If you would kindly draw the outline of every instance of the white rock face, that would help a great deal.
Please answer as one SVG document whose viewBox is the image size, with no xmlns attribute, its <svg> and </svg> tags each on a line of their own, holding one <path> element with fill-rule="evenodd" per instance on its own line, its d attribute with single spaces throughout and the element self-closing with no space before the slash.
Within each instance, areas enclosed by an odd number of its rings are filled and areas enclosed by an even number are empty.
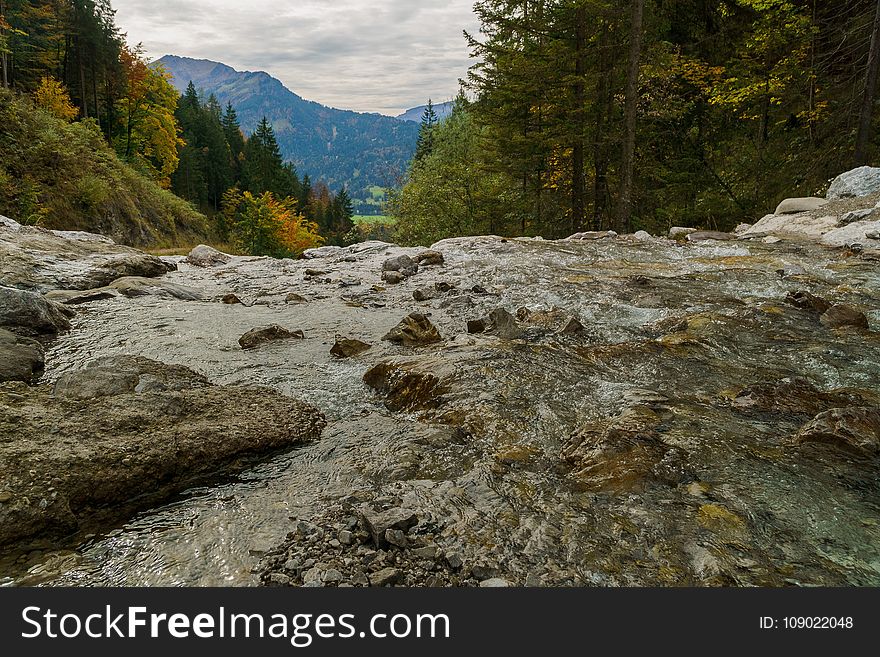
<svg viewBox="0 0 880 657">
<path fill-rule="evenodd" d="M 21 230 L 21 225 L 17 222 L 2 215 L 0 215 L 0 227 L 1 227 L 15 231 Z"/>
<path fill-rule="evenodd" d="M 56 236 L 71 240 L 90 243 L 95 243 L 116 244 L 113 240 L 108 237 L 102 235 L 80 231 L 72 231 L 52 230 L 51 232 Z"/>
<path fill-rule="evenodd" d="M 648 232 L 644 231 L 638 231 L 633 236 L 636 240 L 643 241 L 649 241 L 653 239 L 653 238 Z"/>
<path fill-rule="evenodd" d="M 827 200 L 835 200 L 845 198 L 854 198 L 866 196 L 880 191 L 880 168 L 863 166 L 842 174 L 832 182 L 827 194 Z"/>
<path fill-rule="evenodd" d="M 820 208 L 829 202 L 825 199 L 814 197 L 804 197 L 800 198 L 792 198 L 782 201 L 777 208 L 774 214 L 778 215 L 789 214 L 795 214 L 805 212 L 811 212 Z"/>
<path fill-rule="evenodd" d="M 865 245 L 871 238 L 867 235 L 874 234 L 880 230 L 880 221 L 863 221 L 859 222 L 855 222 L 827 232 L 821 239 L 822 244 L 833 247 L 846 247 L 856 243 Z"/>
<path fill-rule="evenodd" d="M 818 240 L 824 235 L 838 226 L 838 217 L 832 216 L 816 217 L 806 213 L 791 215 L 767 215 L 743 234 L 744 237 L 768 233 L 785 236 L 804 238 Z"/>
</svg>

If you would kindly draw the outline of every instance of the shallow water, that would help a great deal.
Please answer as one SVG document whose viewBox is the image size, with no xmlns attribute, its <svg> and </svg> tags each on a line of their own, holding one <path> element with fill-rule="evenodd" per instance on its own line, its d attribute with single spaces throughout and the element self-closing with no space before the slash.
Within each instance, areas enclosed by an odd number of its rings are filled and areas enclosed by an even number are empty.
<svg viewBox="0 0 880 657">
<path fill-rule="evenodd" d="M 784 304 L 786 293 L 801 290 L 865 309 L 875 329 L 880 321 L 880 275 L 876 263 L 805 245 L 733 243 L 548 242 L 484 237 L 441 242 L 447 264 L 426 269 L 397 287 L 381 285 L 381 263 L 387 256 L 415 252 L 382 245 L 308 262 L 236 258 L 232 264 L 202 271 L 182 263 L 169 280 L 203 290 L 211 300 L 232 291 L 252 306 L 155 298 L 115 299 L 80 306 L 73 330 L 48 353 L 48 380 L 99 355 L 134 354 L 193 368 L 219 384 L 265 384 L 319 407 L 331 421 L 321 441 L 270 459 L 224 484 L 196 489 L 68 552 L 30 555 L 23 583 L 94 585 L 253 585 L 259 559 L 292 532 L 293 518 L 309 518 L 354 491 L 393 496 L 445 522 L 444 540 L 474 559 L 491 561 L 512 581 L 570 585 L 726 584 L 731 585 L 880 585 L 880 489 L 877 459 L 823 447 L 792 447 L 787 439 L 816 413 L 738 408 L 732 401 L 745 386 L 792 377 L 806 378 L 821 391 L 850 387 L 876 402 L 880 378 L 879 334 L 829 331 L 813 315 Z M 410 362 L 415 373 L 437 373 L 447 386 L 441 401 L 394 414 L 361 378 L 375 364 L 392 356 Z M 581 336 L 556 336 L 554 320 L 527 322 L 518 341 L 466 334 L 465 323 L 499 307 L 575 315 L 587 329 Z M 385 332 L 413 309 L 428 313 L 446 342 L 417 350 L 380 341 Z M 244 352 L 236 340 L 249 329 L 273 323 L 304 331 L 306 338 Z M 573 432 L 609 432 L 599 448 L 569 460 L 562 459 Z M 374 344 L 371 352 L 339 362 L 328 354 L 337 334 Z M 629 412 L 652 417 L 645 439 L 617 430 Z M 457 289 L 419 304 L 411 292 L 443 280 Z M 454 427 L 466 432 L 465 442 L 432 439 Z M 306 304 L 285 304 L 289 291 L 309 298 Z M 801 267 L 804 273 L 785 279 L 777 270 Z M 303 275 L 310 268 L 328 272 L 315 279 Z M 478 284 L 491 294 L 471 293 Z"/>
</svg>

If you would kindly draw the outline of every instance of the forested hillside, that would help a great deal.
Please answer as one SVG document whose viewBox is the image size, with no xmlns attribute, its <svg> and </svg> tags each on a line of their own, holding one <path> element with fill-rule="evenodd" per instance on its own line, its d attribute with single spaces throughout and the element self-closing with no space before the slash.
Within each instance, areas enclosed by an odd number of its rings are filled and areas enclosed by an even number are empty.
<svg viewBox="0 0 880 657">
<path fill-rule="evenodd" d="M 224 107 L 229 102 L 235 107 L 245 133 L 250 135 L 264 117 L 272 124 L 284 159 L 293 162 L 300 174 L 322 181 L 335 190 L 345 187 L 353 198 L 368 198 L 371 186 L 393 186 L 406 171 L 415 143 L 419 127 L 410 122 L 375 114 L 366 114 L 331 108 L 303 99 L 265 72 L 241 72 L 219 63 L 167 55 L 157 62 L 173 75 L 174 83 L 182 93 L 189 82 L 206 95 L 214 95 Z"/>
<path fill-rule="evenodd" d="M 483 28 L 468 38 L 474 59 L 466 85 L 472 104 L 460 97 L 455 117 L 432 128 L 434 149 L 414 162 L 407 184 L 391 205 L 405 240 L 427 242 L 439 236 L 490 232 L 561 237 L 583 229 L 662 230 L 672 225 L 727 229 L 771 211 L 784 196 L 820 193 L 830 178 L 856 165 L 873 161 L 877 152 L 875 98 L 878 58 L 878 3 L 868 0 L 821 2 L 814 0 L 576 0 L 481 0 L 475 7 Z"/>
</svg>

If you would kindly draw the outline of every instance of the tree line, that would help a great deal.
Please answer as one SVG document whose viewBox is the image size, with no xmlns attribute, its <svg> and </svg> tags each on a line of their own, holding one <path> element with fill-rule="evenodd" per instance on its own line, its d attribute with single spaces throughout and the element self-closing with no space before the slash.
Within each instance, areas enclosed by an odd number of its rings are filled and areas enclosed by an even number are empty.
<svg viewBox="0 0 880 657">
<path fill-rule="evenodd" d="M 782 197 L 821 193 L 831 177 L 877 157 L 875 98 L 880 60 L 880 3 L 872 0 L 480 0 L 474 7 L 482 25 L 479 34 L 465 34 L 475 62 L 463 84 L 471 101 L 461 94 L 452 117 L 444 121 L 423 120 L 421 147 L 404 186 L 389 204 L 404 241 L 427 241 L 438 236 L 484 232 L 561 237 L 581 230 L 662 231 L 673 225 L 727 229 L 771 211 Z"/>
</svg>

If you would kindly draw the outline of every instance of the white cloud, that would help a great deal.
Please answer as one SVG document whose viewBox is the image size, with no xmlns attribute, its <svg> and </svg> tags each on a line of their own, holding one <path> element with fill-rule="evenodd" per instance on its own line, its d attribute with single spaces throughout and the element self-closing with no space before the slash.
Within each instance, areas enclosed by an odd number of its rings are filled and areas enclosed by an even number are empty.
<svg viewBox="0 0 880 657">
<path fill-rule="evenodd" d="M 266 0 L 113 0 L 119 26 L 127 33 L 131 43 L 142 42 L 151 59 L 170 54 L 221 61 L 239 70 L 266 70 L 302 97 L 340 108 L 396 114 L 405 109 L 422 104 L 431 96 L 436 101 L 449 100 L 458 90 L 458 79 L 464 77 L 469 65 L 468 52 L 462 30 L 476 31 L 478 26 L 472 11 L 472 0 L 296 0 L 289 2 Z"/>
</svg>

